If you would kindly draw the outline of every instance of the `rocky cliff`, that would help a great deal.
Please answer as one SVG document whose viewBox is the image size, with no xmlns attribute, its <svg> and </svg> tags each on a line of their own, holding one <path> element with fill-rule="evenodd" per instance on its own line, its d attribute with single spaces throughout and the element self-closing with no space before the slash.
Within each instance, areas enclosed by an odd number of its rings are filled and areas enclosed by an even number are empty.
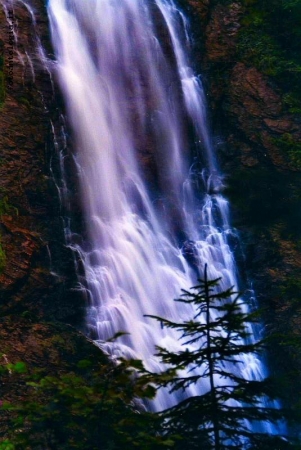
<svg viewBox="0 0 301 450">
<path fill-rule="evenodd" d="M 292 389 L 300 391 L 300 380 L 299 376 L 301 359 L 296 343 L 300 337 L 300 282 L 301 272 L 300 219 L 301 181 L 299 153 L 301 143 L 300 112 L 299 101 L 295 92 L 291 92 L 293 79 L 282 75 L 291 66 L 292 61 L 284 61 L 281 75 L 278 67 L 282 58 L 279 48 L 266 50 L 254 36 L 252 27 L 258 22 L 257 30 L 268 43 L 265 30 L 265 17 L 252 5 L 257 2 L 196 1 L 189 0 L 187 8 L 192 18 L 192 25 L 196 46 L 196 61 L 203 74 L 203 80 L 207 88 L 211 121 L 220 162 L 225 176 L 225 194 L 231 202 L 234 226 L 238 228 L 244 248 L 244 258 L 241 265 L 245 288 L 251 280 L 259 303 L 264 308 L 267 333 L 277 332 L 290 337 L 274 341 L 270 349 L 270 368 L 279 373 L 284 367 L 290 372 L 289 381 L 284 383 L 284 391 L 288 403 L 293 402 L 294 395 Z M 275 32 L 280 31 L 280 23 L 274 22 Z"/>
<path fill-rule="evenodd" d="M 58 101 L 54 88 L 50 72 L 43 58 L 41 44 L 51 54 L 47 17 L 43 0 L 31 2 L 32 10 L 21 2 L 3 2 L 0 19 L 0 41 L 3 52 L 3 95 L 0 113 L 0 210 L 2 269 L 0 277 L 1 314 L 31 312 L 37 316 L 72 321 L 76 320 L 76 293 L 70 294 L 70 289 L 76 280 L 71 252 L 66 248 L 63 233 L 63 213 L 59 198 L 59 192 L 53 177 L 58 165 L 57 157 L 54 146 L 54 129 L 59 126 L 57 105 Z"/>
<path fill-rule="evenodd" d="M 194 38 L 196 66 L 200 69 L 208 95 L 210 118 L 220 162 L 225 174 L 226 193 L 233 208 L 233 222 L 241 234 L 245 257 L 241 263 L 246 287 L 251 279 L 260 304 L 266 307 L 266 320 L 268 332 L 274 330 L 300 336 L 300 308 L 299 304 L 301 267 L 300 202 L 301 182 L 298 150 L 301 144 L 300 115 L 291 107 L 288 95 L 281 83 L 246 58 L 241 50 L 241 41 L 247 13 L 245 2 L 233 2 L 205 0 L 180 0 L 182 5 L 191 17 Z M 40 358 L 26 343 L 30 335 L 40 334 L 36 345 L 50 334 L 61 334 L 63 325 L 38 325 L 45 320 L 58 321 L 80 325 L 84 306 L 83 300 L 76 290 L 76 277 L 71 251 L 66 247 L 63 232 L 63 212 L 53 175 L 58 171 L 59 163 L 54 144 L 54 130 L 61 130 L 60 114 L 57 105 L 62 103 L 54 87 L 51 75 L 39 52 L 39 39 L 51 58 L 47 18 L 43 0 L 31 0 L 32 10 L 23 3 L 3 0 L 0 15 L 0 47 L 2 51 L 0 79 L 0 231 L 0 291 L 2 322 L 0 341 L 7 358 L 13 362 L 21 358 L 32 364 L 32 358 Z M 282 351 L 278 340 L 276 364 L 272 367 L 278 370 L 285 363 L 291 366 L 292 372 L 300 370 L 300 355 L 294 346 L 285 343 Z M 20 333 L 12 333 L 11 345 L 7 344 L 10 324 L 15 329 L 25 330 L 23 339 L 25 347 L 19 347 Z M 295 382 L 298 376 L 293 374 L 291 379 Z"/>
<path fill-rule="evenodd" d="M 0 47 L 1 51 L 0 94 L 0 308 L 0 367 L 22 361 L 32 370 L 47 366 L 53 373 L 70 369 L 77 362 L 79 353 L 83 357 L 91 351 L 94 359 L 101 352 L 82 335 L 61 322 L 80 325 L 84 303 L 75 288 L 77 282 L 72 253 L 66 246 L 63 231 L 63 212 L 53 174 L 58 173 L 58 160 L 54 143 L 54 129 L 61 129 L 57 107 L 59 99 L 55 91 L 50 73 L 41 56 L 40 41 L 51 57 L 47 17 L 43 0 L 33 0 L 31 9 L 23 2 L 1 2 L 0 13 Z M 17 377 L 12 378 L 9 373 L 5 376 L 1 375 L 0 400 L 18 401 L 26 396 L 26 389 Z M 1 437 L 6 431 L 6 414 L 1 412 Z"/>
</svg>

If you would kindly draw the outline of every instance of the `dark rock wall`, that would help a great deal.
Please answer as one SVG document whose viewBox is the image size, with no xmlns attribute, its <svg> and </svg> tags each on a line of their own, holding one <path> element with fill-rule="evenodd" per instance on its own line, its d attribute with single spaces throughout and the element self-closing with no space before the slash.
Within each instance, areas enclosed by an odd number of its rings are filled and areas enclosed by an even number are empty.
<svg viewBox="0 0 301 450">
<path fill-rule="evenodd" d="M 79 303 L 75 293 L 70 291 L 76 280 L 71 252 L 65 246 L 63 231 L 62 211 L 57 190 L 50 169 L 56 170 L 57 158 L 54 150 L 51 120 L 55 128 L 58 121 L 57 99 L 54 90 L 50 74 L 46 67 L 40 60 L 37 47 L 40 38 L 46 50 L 47 56 L 51 56 L 46 9 L 42 0 L 31 1 L 36 21 L 35 27 L 30 10 L 21 2 L 8 2 L 0 11 L 0 40 L 4 58 L 4 101 L 0 110 L 0 216 L 1 244 L 5 254 L 4 268 L 0 276 L 0 297 L 2 314 L 29 311 L 39 317 L 77 321 Z"/>
<path fill-rule="evenodd" d="M 225 175 L 226 195 L 231 203 L 233 224 L 241 234 L 245 257 L 241 268 L 245 278 L 251 280 L 261 307 L 265 308 L 266 329 L 268 334 L 274 331 L 290 337 L 288 342 L 285 338 L 276 340 L 270 350 L 270 369 L 279 373 L 284 370 L 289 379 L 284 383 L 283 391 L 288 403 L 295 403 L 296 393 L 301 391 L 300 384 L 301 354 L 293 340 L 300 338 L 301 256 L 300 234 L 301 214 L 301 179 L 300 166 L 294 155 L 301 142 L 300 114 L 291 113 L 286 105 L 284 89 L 274 77 L 268 76 L 242 58 L 238 46 L 240 33 L 245 23 L 246 9 L 242 2 L 208 1 L 187 0 L 186 7 L 191 17 L 196 49 L 196 60 L 208 93 L 209 113 L 216 140 L 220 164 Z"/>
<path fill-rule="evenodd" d="M 273 330 L 300 336 L 300 310 L 299 303 L 301 264 L 300 202 L 301 188 L 300 170 L 285 146 L 278 144 L 291 139 L 299 144 L 301 140 L 300 124 L 296 115 L 289 112 L 285 106 L 282 91 L 275 81 L 245 61 L 240 60 L 237 45 L 245 10 L 240 2 L 223 2 L 208 0 L 180 0 L 191 18 L 196 67 L 200 70 L 208 95 L 210 121 L 216 140 L 220 163 L 225 174 L 226 196 L 230 199 L 233 212 L 233 224 L 240 230 L 245 256 L 242 266 L 246 278 L 252 279 L 260 304 L 267 307 L 266 320 L 268 332 Z M 71 251 L 66 248 L 63 233 L 62 211 L 57 190 L 50 169 L 58 171 L 58 163 L 53 144 L 52 121 L 55 127 L 60 128 L 58 104 L 62 102 L 53 88 L 50 74 L 40 61 L 35 50 L 39 35 L 49 57 L 51 53 L 47 17 L 43 0 L 32 0 L 32 4 L 37 22 L 34 28 L 31 13 L 22 2 L 14 1 L 12 13 L 14 39 L 12 44 L 9 25 L 4 12 L 4 8 L 0 8 L 0 47 L 4 56 L 0 82 L 4 80 L 0 87 L 0 266 L 0 292 L 1 314 L 7 318 L 0 334 L 0 341 L 5 342 L 9 323 L 16 328 L 29 327 L 35 334 L 38 320 L 59 320 L 78 325 L 81 320 L 84 303 L 82 297 L 74 290 L 76 279 Z M 289 365 L 296 374 L 301 368 L 301 358 L 295 347 L 286 344 L 281 348 L 278 341 L 271 369 Z M 11 61 L 13 61 L 13 77 L 9 79 Z M 14 362 L 14 356 L 7 350 L 8 358 Z M 294 384 L 299 375 L 293 374 L 292 379 Z M 16 335 L 15 346 L 21 337 Z M 12 50 L 13 60 L 9 59 Z"/>
<path fill-rule="evenodd" d="M 58 105 L 62 103 L 53 84 L 50 73 L 37 54 L 37 47 L 40 38 L 48 58 L 52 58 L 45 2 L 41 0 L 31 0 L 36 22 L 34 27 L 32 13 L 22 1 L 4 2 L 0 7 L 0 47 L 2 54 L 1 88 L 0 103 L 0 310 L 0 392 L 1 404 L 6 401 L 15 405 L 30 397 L 29 389 L 20 375 L 1 369 L 8 364 L 14 364 L 20 361 L 26 364 L 29 374 L 39 373 L 56 375 L 76 370 L 77 362 L 88 357 L 95 362 L 103 360 L 101 351 L 70 325 L 80 326 L 83 316 L 84 302 L 76 287 L 77 281 L 72 252 L 66 247 L 63 229 L 63 210 L 52 173 L 59 175 L 59 163 L 54 144 L 53 129 L 60 130 L 61 126 Z M 0 440 L 9 430 L 10 412 L 1 410 Z"/>
</svg>

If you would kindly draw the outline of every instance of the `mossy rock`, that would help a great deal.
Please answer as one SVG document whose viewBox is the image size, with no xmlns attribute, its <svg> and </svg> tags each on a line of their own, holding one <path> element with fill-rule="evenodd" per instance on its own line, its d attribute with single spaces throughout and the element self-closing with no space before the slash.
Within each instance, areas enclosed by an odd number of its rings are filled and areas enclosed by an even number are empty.
<svg viewBox="0 0 301 450">
<path fill-rule="evenodd" d="M 90 358 L 98 362 L 107 361 L 100 349 L 91 341 L 71 326 L 59 323 L 36 322 L 25 317 L 7 316 L 0 319 L 1 328 L 0 331 L 0 348 L 6 347 L 7 358 L 14 364 L 18 361 L 22 361 L 26 363 L 29 370 L 39 367 L 46 367 L 49 372 L 60 370 L 62 371 L 71 369 L 77 366 L 80 360 Z"/>
<path fill-rule="evenodd" d="M 235 170 L 227 180 L 227 187 L 225 193 L 230 200 L 234 211 L 234 220 L 235 226 L 240 226 L 247 223 L 249 228 L 262 228 L 271 226 L 276 223 L 280 222 L 285 224 L 285 232 L 290 235 L 300 239 L 301 237 L 299 224 L 301 220 L 301 212 L 300 208 L 301 200 L 301 181 L 300 174 L 281 172 L 271 168 L 254 167 L 249 169 L 244 168 Z"/>
</svg>

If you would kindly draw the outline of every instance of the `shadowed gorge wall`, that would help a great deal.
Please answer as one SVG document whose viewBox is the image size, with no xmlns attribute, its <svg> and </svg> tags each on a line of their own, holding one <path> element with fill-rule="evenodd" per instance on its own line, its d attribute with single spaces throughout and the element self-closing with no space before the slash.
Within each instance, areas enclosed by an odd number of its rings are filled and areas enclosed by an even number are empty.
<svg viewBox="0 0 301 450">
<path fill-rule="evenodd" d="M 265 308 L 266 327 L 267 333 L 276 332 L 291 336 L 290 344 L 272 347 L 270 361 L 272 369 L 281 370 L 286 366 L 290 373 L 288 382 L 284 383 L 283 391 L 289 403 L 294 402 L 296 389 L 300 392 L 300 355 L 297 347 L 292 342 L 300 337 L 300 278 L 301 274 L 300 219 L 301 182 L 299 153 L 301 140 L 300 125 L 300 79 L 298 84 L 298 66 L 301 56 L 296 50 L 297 37 L 295 28 L 300 16 L 292 9 L 281 10 L 281 2 L 276 1 L 271 5 L 265 2 L 197 1 L 187 1 L 189 10 L 193 17 L 193 31 L 197 48 L 196 59 L 206 83 L 211 116 L 220 162 L 225 173 L 226 195 L 231 201 L 234 225 L 239 229 L 243 244 L 245 257 L 241 268 L 252 282 L 261 307 Z"/>
<path fill-rule="evenodd" d="M 233 220 L 242 237 L 245 258 L 240 262 L 243 273 L 252 281 L 260 304 L 267 308 L 266 316 L 267 330 L 288 333 L 300 336 L 301 255 L 300 210 L 301 185 L 299 152 L 301 143 L 300 124 L 300 112 L 285 89 L 285 83 L 247 57 L 244 44 L 249 24 L 250 7 L 245 2 L 181 0 L 180 3 L 190 15 L 195 48 L 193 52 L 207 92 L 219 160 L 225 173 L 226 195 L 230 200 L 233 211 Z M 9 326 L 22 330 L 25 322 L 35 337 L 38 321 L 47 320 L 60 321 L 78 325 L 82 319 L 83 300 L 76 290 L 76 275 L 71 251 L 65 246 L 61 206 L 50 167 L 57 171 L 58 162 L 54 150 L 51 120 L 58 129 L 60 125 L 58 105 L 62 100 L 53 90 L 51 77 L 34 50 L 37 29 L 48 56 L 52 55 L 44 1 L 33 0 L 31 4 L 35 13 L 37 28 L 33 27 L 30 11 L 20 2 L 15 2 L 13 11 L 14 25 L 18 40 L 14 45 L 12 90 L 7 88 L 8 55 L 10 50 L 9 27 L 3 7 L 0 12 L 0 43 L 4 53 L 0 83 L 4 82 L 0 88 L 0 224 L 1 235 L 0 260 L 0 290 L 1 312 L 5 325 L 0 331 L 0 342 L 6 342 Z M 291 367 L 291 388 L 286 384 L 283 389 L 288 399 L 292 398 L 292 391 L 300 390 L 299 372 L 301 367 L 301 357 L 296 347 L 285 345 L 282 351 L 270 349 L 275 370 L 284 365 Z M 57 329 L 42 329 L 42 333 L 62 333 L 59 325 Z M 5 351 L 13 362 L 14 358 L 8 347 Z M 31 62 L 35 63 L 35 71 L 33 75 Z M 147 152 L 143 156 L 147 161 L 150 157 Z M 17 345 L 20 335 L 11 345 Z M 21 352 L 15 358 L 20 359 Z"/>
<path fill-rule="evenodd" d="M 52 172 L 58 173 L 58 162 L 53 143 L 53 133 L 51 122 L 56 129 L 60 127 L 57 105 L 61 102 L 54 89 L 50 74 L 42 63 L 36 49 L 37 39 L 39 35 L 49 57 L 51 53 L 47 16 L 44 1 L 35 0 L 31 2 L 35 17 L 35 27 L 31 13 L 23 2 L 14 2 L 12 10 L 10 2 L 1 2 L 0 13 L 0 41 L 2 53 L 1 79 L 2 84 L 0 114 L 0 282 L 0 365 L 14 364 L 20 361 L 25 362 L 31 374 L 42 369 L 43 373 L 55 375 L 73 370 L 79 360 L 87 356 L 96 362 L 101 356 L 100 350 L 73 328 L 57 321 L 79 325 L 82 319 L 83 302 L 75 288 L 77 283 L 72 252 L 66 248 L 62 217 L 63 212 Z M 15 405 L 28 397 L 28 388 L 20 375 L 1 374 L 1 403 L 8 401 Z M 9 430 L 9 413 L 1 410 L 1 439 Z M 12 22 L 11 29 L 5 11 Z"/>
<path fill-rule="evenodd" d="M 53 143 L 51 121 L 58 127 L 57 98 L 54 93 L 50 73 L 39 59 L 36 45 L 39 37 L 51 56 L 47 17 L 43 1 L 33 1 L 32 6 L 37 24 L 34 26 L 31 11 L 22 2 L 14 2 L 12 10 L 11 3 L 2 3 L 0 37 L 3 50 L 4 94 L 4 102 L 0 111 L 0 203 L 1 243 L 5 259 L 0 277 L 1 314 L 29 312 L 37 316 L 72 321 L 78 312 L 76 309 L 77 301 L 76 293 L 70 293 L 70 289 L 76 282 L 71 252 L 65 247 L 61 205 L 51 172 L 51 164 L 54 171 L 57 163 Z M 10 63 L 12 68 L 12 85 L 9 79 Z M 7 20 L 5 13 L 11 17 L 11 26 Z"/>
</svg>

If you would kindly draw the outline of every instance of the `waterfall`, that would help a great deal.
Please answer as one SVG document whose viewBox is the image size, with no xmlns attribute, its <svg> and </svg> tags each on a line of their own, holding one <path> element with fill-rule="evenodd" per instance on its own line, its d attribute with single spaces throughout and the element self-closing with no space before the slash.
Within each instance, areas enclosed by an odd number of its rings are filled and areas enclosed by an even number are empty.
<svg viewBox="0 0 301 450">
<path fill-rule="evenodd" d="M 80 244 L 73 241 L 73 248 L 80 253 L 83 264 L 89 303 L 86 320 L 89 333 L 96 341 L 103 342 L 119 331 L 127 332 L 120 342 L 107 344 L 106 349 L 113 355 L 134 356 L 142 359 L 150 370 L 159 370 L 158 362 L 153 355 L 155 344 L 175 350 L 180 348 L 179 337 L 143 315 L 151 314 L 179 321 L 191 317 L 191 309 L 174 301 L 181 293 L 181 289 L 188 289 L 193 286 L 207 262 L 209 278 L 222 278 L 220 289 L 237 286 L 236 265 L 227 240 L 232 233 L 229 223 L 228 201 L 221 194 L 222 181 L 208 130 L 203 88 L 199 77 L 195 76 L 188 58 L 190 42 L 186 18 L 172 0 L 50 0 L 48 6 L 53 44 L 56 55 L 56 71 L 64 97 L 68 120 L 76 150 L 74 157 L 79 176 L 82 207 L 85 217 L 86 235 Z M 261 362 L 253 355 L 248 354 L 243 371 L 254 379 L 260 379 L 263 371 Z M 162 391 L 157 398 L 155 408 L 160 410 L 175 403 L 178 399 Z M 199 387 L 191 386 L 189 395 L 197 394 Z"/>
</svg>

